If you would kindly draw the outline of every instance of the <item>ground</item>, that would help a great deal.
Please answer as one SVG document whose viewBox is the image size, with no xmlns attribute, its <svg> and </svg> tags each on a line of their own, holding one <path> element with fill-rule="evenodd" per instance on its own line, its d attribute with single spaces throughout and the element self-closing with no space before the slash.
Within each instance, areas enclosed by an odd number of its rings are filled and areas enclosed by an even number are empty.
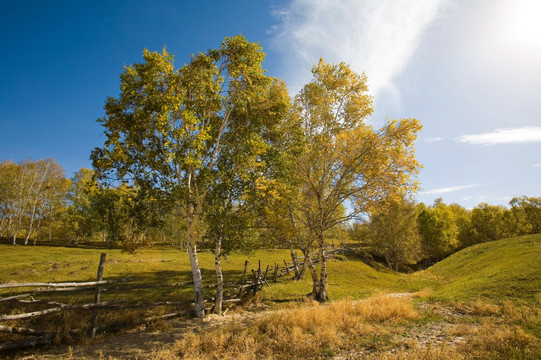
<svg viewBox="0 0 541 360">
<path fill-rule="evenodd" d="M 117 335 L 109 335 L 105 337 L 101 337 L 87 344 L 69 346 L 47 349 L 42 349 L 37 353 L 22 359 L 152 359 L 155 353 L 166 349 L 179 340 L 189 331 L 204 334 L 209 330 L 223 328 L 227 323 L 238 322 L 249 323 L 272 312 L 280 312 L 285 310 L 263 310 L 259 309 L 255 311 L 242 311 L 221 316 L 209 315 L 203 320 L 195 319 L 175 319 L 167 321 L 164 330 L 156 330 L 141 328 L 136 329 Z M 452 306 L 445 306 L 425 301 L 416 301 L 415 308 L 421 314 L 422 320 L 399 325 L 392 325 L 389 331 L 389 335 L 383 336 L 379 339 L 375 337 L 359 342 L 365 345 L 360 349 L 334 352 L 329 358 L 340 359 L 361 359 L 372 356 L 380 356 L 398 354 L 406 349 L 414 348 L 418 351 L 424 351 L 428 348 L 443 349 L 452 349 L 466 342 L 463 334 L 465 325 L 470 333 L 482 324 L 474 316 L 465 314 Z M 409 297 L 411 294 L 390 294 L 396 297 Z"/>
</svg>

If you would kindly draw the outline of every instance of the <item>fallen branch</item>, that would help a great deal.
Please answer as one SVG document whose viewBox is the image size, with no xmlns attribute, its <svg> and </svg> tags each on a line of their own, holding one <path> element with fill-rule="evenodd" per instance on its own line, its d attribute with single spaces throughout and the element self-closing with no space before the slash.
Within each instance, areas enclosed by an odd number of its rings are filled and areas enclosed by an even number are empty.
<svg viewBox="0 0 541 360">
<path fill-rule="evenodd" d="M 177 312 L 175 313 L 165 314 L 163 315 L 153 316 L 145 318 L 145 321 L 148 322 L 155 320 L 160 320 L 167 319 L 183 315 L 186 315 L 192 312 Z"/>
<path fill-rule="evenodd" d="M 102 291 L 106 291 L 108 292 L 113 291 L 134 290 L 149 289 L 156 288 L 177 287 L 181 287 L 191 285 L 193 285 L 193 282 L 186 282 L 182 283 L 160 284 L 146 284 L 136 285 L 126 286 L 122 286 L 107 288 L 102 289 Z"/>
<path fill-rule="evenodd" d="M 68 306 L 68 304 L 52 301 L 42 300 L 36 300 L 32 298 L 31 300 L 18 300 L 19 303 L 30 304 L 41 304 L 59 306 L 61 307 Z"/>
</svg>

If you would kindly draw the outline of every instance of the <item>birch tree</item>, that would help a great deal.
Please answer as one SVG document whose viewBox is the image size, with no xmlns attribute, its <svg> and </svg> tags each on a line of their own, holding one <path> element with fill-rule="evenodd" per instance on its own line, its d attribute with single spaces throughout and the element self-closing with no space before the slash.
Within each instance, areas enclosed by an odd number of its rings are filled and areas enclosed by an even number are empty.
<svg viewBox="0 0 541 360">
<path fill-rule="evenodd" d="M 37 161 L 34 165 L 35 176 L 38 180 L 34 182 L 34 187 L 30 189 L 28 214 L 29 220 L 23 245 L 27 245 L 32 234 L 34 235 L 34 239 L 33 243 L 35 246 L 40 227 L 45 220 L 54 221 L 55 211 L 59 208 L 64 206 L 65 198 L 69 185 L 69 181 L 65 177 L 63 168 L 52 159 Z"/>
<path fill-rule="evenodd" d="M 321 60 L 312 70 L 313 80 L 305 86 L 296 97 L 294 105 L 300 117 L 305 141 L 305 151 L 297 160 L 296 174 L 301 185 L 299 193 L 292 205 L 295 221 L 307 229 L 308 234 L 317 246 L 320 270 L 318 274 L 312 263 L 310 267 L 313 283 L 312 297 L 319 301 L 327 301 L 327 270 L 325 254 L 327 235 L 332 228 L 368 213 L 382 202 L 397 199 L 409 192 L 415 191 L 418 186 L 414 178 L 420 166 L 414 155 L 414 142 L 421 127 L 416 119 L 389 120 L 381 129 L 377 130 L 364 122 L 372 112 L 372 99 L 367 93 L 366 77 L 353 72 L 345 63 L 329 64 Z"/>
<path fill-rule="evenodd" d="M 258 155 L 262 148 L 261 129 L 279 123 L 288 104 L 287 92 L 283 83 L 265 75 L 262 66 L 264 55 L 259 44 L 249 42 L 240 35 L 224 40 L 219 48 L 192 56 L 191 61 L 179 70 L 175 70 L 173 56 L 164 49 L 162 53 L 143 51 L 144 62 L 125 67 L 120 80 L 121 95 L 117 98 L 109 98 L 105 106 L 106 116 L 98 120 L 104 127 L 107 140 L 102 148 L 95 149 L 92 154 L 93 164 L 100 177 L 127 180 L 162 191 L 174 202 L 177 212 L 185 221 L 187 228 L 187 243 L 194 287 L 195 316 L 204 317 L 204 303 L 201 273 L 197 256 L 198 230 L 206 206 L 208 193 L 215 177 L 221 157 L 228 156 L 231 161 L 251 161 L 255 167 L 261 159 Z"/>
<path fill-rule="evenodd" d="M 0 236 L 5 235 L 6 238 L 10 238 L 15 212 L 15 207 L 17 195 L 17 179 L 19 178 L 18 174 L 20 170 L 19 166 L 11 161 L 3 161 L 0 165 Z"/>
</svg>

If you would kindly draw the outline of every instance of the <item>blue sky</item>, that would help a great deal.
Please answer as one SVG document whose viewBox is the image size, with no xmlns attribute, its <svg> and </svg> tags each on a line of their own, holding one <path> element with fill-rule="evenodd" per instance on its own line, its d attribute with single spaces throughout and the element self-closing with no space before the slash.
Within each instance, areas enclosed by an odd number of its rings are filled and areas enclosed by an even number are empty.
<svg viewBox="0 0 541 360">
<path fill-rule="evenodd" d="M 157 52 L 164 46 L 175 55 L 178 67 L 188 60 L 190 54 L 217 47 L 223 38 L 241 33 L 249 40 L 260 42 L 267 54 L 265 67 L 270 75 L 283 79 L 288 83 L 292 95 L 310 79 L 310 67 L 321 57 L 328 61 L 349 63 L 357 72 L 366 72 L 376 109 L 369 123 L 379 127 L 386 118 L 416 117 L 425 126 L 417 143 L 417 157 L 424 166 L 419 178 L 422 188 L 416 199 L 428 203 L 441 196 L 446 203 L 457 202 L 469 209 L 482 202 L 505 205 L 515 195 L 541 196 L 541 32 L 541 2 L 537 0 L 350 0 L 172 1 L 8 1 L 0 2 L 1 55 L 0 60 L 0 160 L 9 159 L 17 161 L 52 157 L 65 168 L 68 178 L 81 167 L 90 167 L 89 152 L 105 140 L 96 119 L 102 116 L 106 97 L 119 95 L 119 77 L 123 65 L 141 61 L 144 47 Z"/>
</svg>

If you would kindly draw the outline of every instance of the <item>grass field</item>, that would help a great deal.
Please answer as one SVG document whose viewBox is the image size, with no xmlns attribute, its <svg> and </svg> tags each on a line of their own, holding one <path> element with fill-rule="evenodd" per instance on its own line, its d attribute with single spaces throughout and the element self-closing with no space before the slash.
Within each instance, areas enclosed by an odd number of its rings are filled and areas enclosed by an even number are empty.
<svg viewBox="0 0 541 360">
<path fill-rule="evenodd" d="M 492 301 L 510 300 L 521 303 L 531 303 L 539 299 L 541 292 L 541 235 L 532 235 L 517 238 L 507 239 L 476 245 L 465 249 L 453 255 L 423 272 L 413 275 L 420 280 L 424 279 L 429 280 L 434 277 L 433 283 L 434 295 L 439 299 L 463 301 L 481 299 Z"/>
<path fill-rule="evenodd" d="M 309 326 L 310 321 L 298 326 L 294 338 L 288 327 L 266 328 L 260 320 L 250 321 L 245 340 L 261 347 L 273 348 L 266 343 L 267 336 L 256 335 L 261 331 L 268 333 L 274 331 L 286 342 L 300 341 L 298 335 L 314 358 L 330 357 L 345 351 L 387 351 L 410 340 L 409 335 L 397 340 L 395 331 L 407 334 L 423 329 L 442 330 L 448 339 L 454 331 L 472 347 L 478 339 L 499 344 L 509 342 L 510 346 L 495 353 L 487 350 L 476 358 L 510 358 L 519 359 L 540 358 L 541 314 L 541 235 L 535 235 L 497 241 L 473 246 L 457 253 L 426 270 L 411 274 L 397 274 L 381 266 L 370 266 L 353 256 L 330 260 L 328 265 L 330 298 L 334 301 L 379 297 L 373 306 L 384 303 L 381 293 L 415 293 L 413 303 L 399 305 L 408 309 L 416 303 L 415 315 L 409 311 L 388 319 L 384 316 L 374 324 L 368 314 L 358 321 L 359 331 L 351 334 L 345 325 L 339 325 L 340 319 L 327 319 L 326 324 L 335 323 L 342 333 L 335 342 L 324 343 L 315 340 L 325 335 Z M 102 250 L 38 246 L 34 247 L 0 245 L 0 253 L 4 255 L 0 267 L 0 283 L 86 281 L 95 280 L 99 257 Z M 135 283 L 153 284 L 186 282 L 191 280 L 190 266 L 187 254 L 177 249 L 165 247 L 156 247 L 133 254 L 122 253 L 118 250 L 108 250 L 104 279 L 132 278 Z M 284 305 L 284 301 L 299 300 L 312 289 L 309 274 L 302 281 L 291 281 L 285 277 L 263 289 L 258 299 L 276 309 L 292 308 L 295 314 L 311 311 L 323 316 L 319 305 L 296 302 Z M 251 254 L 233 253 L 222 263 L 226 282 L 240 279 L 246 259 L 250 262 L 250 268 L 257 269 L 259 260 L 263 269 L 290 259 L 288 250 L 258 250 Z M 173 288 L 104 293 L 101 301 L 126 298 L 131 302 L 142 302 L 187 300 L 192 298 L 191 287 Z M 202 358 L 206 358 L 201 349 L 213 347 L 193 336 L 183 343 L 153 356 L 165 359 L 174 358 L 191 346 Z M 127 310 L 108 319 L 113 324 L 104 328 L 104 332 L 137 326 L 141 313 Z M 458 347 L 454 357 L 444 357 L 434 349 L 422 352 L 417 345 L 408 346 L 407 358 L 413 358 L 416 350 L 420 358 L 465 359 L 463 355 L 473 351 L 470 347 Z M 73 318 L 55 319 L 44 317 L 49 326 L 64 328 L 64 334 L 68 334 L 70 327 L 85 326 L 88 315 L 78 318 L 74 313 Z M 214 258 L 212 252 L 204 251 L 200 253 L 200 263 L 205 284 L 214 283 Z M 92 302 L 93 291 L 68 295 L 50 294 L 39 298 L 69 303 Z M 207 339 L 218 336 L 223 342 L 220 349 L 226 351 L 228 341 L 221 334 L 228 331 L 239 331 L 225 327 Z M 351 347 L 351 341 L 361 334 L 368 337 L 371 328 L 373 333 L 362 343 Z M 14 308 L 0 303 L 0 314 L 19 312 Z M 267 353 L 269 358 L 277 357 L 272 351 L 279 351 L 296 358 L 300 353 L 283 351 L 278 348 Z M 273 318 L 272 322 L 287 324 L 291 315 L 286 318 Z M 231 358 L 241 358 L 239 348 L 231 349 Z M 0 297 L 13 294 L 13 288 L 0 291 Z M 213 289 L 206 287 L 206 297 L 213 297 Z M 334 305 L 350 311 L 347 302 Z M 390 301 L 388 305 L 392 309 L 397 305 Z M 22 325 L 14 322 L 2 325 Z M 305 313 L 308 318 L 315 316 Z M 493 339 L 497 334 L 501 339 Z M 450 320 L 453 326 L 447 326 Z"/>
<path fill-rule="evenodd" d="M 332 300 L 364 298 L 379 293 L 408 293 L 422 291 L 434 300 L 457 301 L 467 301 L 484 300 L 493 302 L 508 300 L 520 303 L 533 303 L 539 298 L 541 291 L 541 236 L 535 235 L 475 245 L 455 254 L 426 270 L 411 274 L 395 273 L 382 266 L 370 266 L 353 257 L 329 260 L 329 295 Z M 102 250 L 38 246 L 18 246 L 0 245 L 0 253 L 4 255 L 0 267 L 0 283 L 87 281 L 95 280 L 99 257 Z M 104 275 L 104 279 L 133 279 L 134 283 L 154 284 L 187 282 L 191 280 L 189 259 L 185 252 L 169 247 L 156 247 L 142 250 L 134 254 L 123 253 L 119 250 L 108 250 Z M 245 260 L 250 261 L 249 269 L 256 269 L 260 260 L 263 270 L 268 265 L 283 264 L 283 260 L 289 260 L 289 251 L 279 250 L 259 250 L 249 254 L 241 253 L 232 254 L 222 262 L 225 281 L 236 281 L 241 277 Z M 311 291 L 311 277 L 307 274 L 302 281 L 289 281 L 286 277 L 264 289 L 260 296 L 264 301 L 278 301 L 297 300 Z M 133 291 L 128 294 L 105 293 L 103 300 L 129 296 L 131 301 L 149 301 L 192 299 L 191 287 L 174 288 Z M 209 251 L 201 251 L 199 257 L 204 283 L 211 285 L 215 278 L 213 254 Z M 91 300 L 93 293 L 87 292 L 71 302 Z M 205 288 L 206 296 L 213 297 L 213 288 Z M 10 289 L 0 291 L 0 295 L 14 292 Z"/>
</svg>

